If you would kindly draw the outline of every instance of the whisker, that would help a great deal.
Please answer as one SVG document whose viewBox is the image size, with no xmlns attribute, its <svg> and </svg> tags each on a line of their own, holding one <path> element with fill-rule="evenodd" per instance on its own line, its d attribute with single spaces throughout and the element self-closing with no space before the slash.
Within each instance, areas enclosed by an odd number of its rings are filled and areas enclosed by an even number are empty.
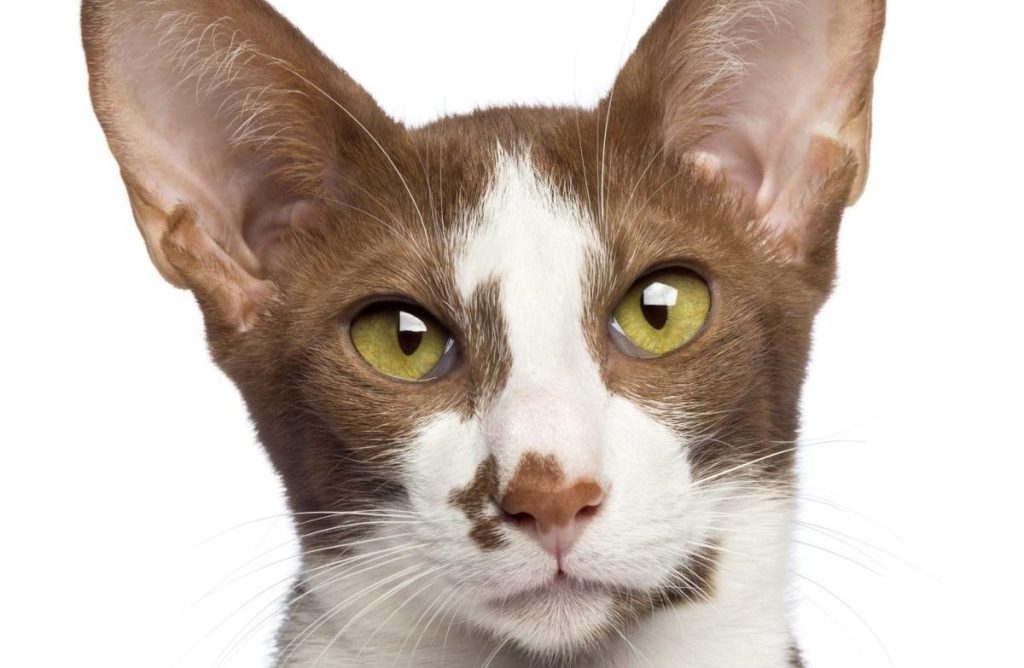
<svg viewBox="0 0 1024 668">
<path fill-rule="evenodd" d="M 795 576 L 809 583 L 825 593 L 838 602 L 857 619 L 860 623 L 874 639 L 884 654 L 889 665 L 893 668 L 895 667 L 890 653 L 881 638 L 861 614 L 856 611 L 852 606 L 839 596 L 823 585 L 812 579 L 800 573 L 794 571 Z"/>
<path fill-rule="evenodd" d="M 288 512 L 278 513 L 248 520 L 219 531 L 194 545 L 194 549 L 202 548 L 209 543 L 230 533 L 258 523 L 274 520 L 289 519 L 297 517 L 313 515 L 319 516 L 295 524 L 299 526 L 326 518 L 341 516 L 382 516 L 382 513 L 376 513 L 372 511 L 362 510 L 360 511 L 320 511 Z M 408 511 L 394 510 L 383 511 L 396 516 L 415 517 L 415 513 Z"/>
<path fill-rule="evenodd" d="M 239 571 L 256 562 L 272 552 L 295 544 L 291 540 L 274 546 L 256 555 L 245 562 L 222 580 L 216 584 L 192 605 L 196 606 L 213 594 L 232 584 L 280 564 L 312 555 L 328 552 L 338 551 L 359 545 L 401 537 L 406 537 L 416 535 L 407 531 L 405 533 L 389 534 L 342 543 L 338 543 L 305 550 L 267 563 L 239 575 Z M 318 531 L 300 535 L 300 539 L 326 533 L 341 531 L 348 528 L 342 525 Z M 414 521 L 408 524 L 416 524 Z"/>
<path fill-rule="evenodd" d="M 510 642 L 511 638 L 507 636 L 497 644 L 482 664 L 480 668 L 488 668 L 498 655 L 503 648 Z"/>
<path fill-rule="evenodd" d="M 449 602 L 453 600 L 456 595 L 462 589 L 461 584 L 448 588 L 448 594 L 435 611 L 427 621 L 419 635 L 411 651 L 406 665 L 409 666 L 415 657 L 419 646 L 426 632 L 431 626 L 436 618 L 440 615 Z M 396 663 L 404 648 L 409 635 L 408 633 L 399 649 L 395 662 Z M 418 625 L 422 618 L 422 614 L 414 626 Z M 426 609 L 428 613 L 433 604 Z"/>
<path fill-rule="evenodd" d="M 616 634 L 620 637 L 631 651 L 647 665 L 653 665 L 649 659 L 637 648 L 635 644 L 631 642 L 623 632 L 616 627 L 613 626 L 612 628 Z"/>
<path fill-rule="evenodd" d="M 281 663 L 285 664 L 299 647 L 337 614 L 345 608 L 348 604 L 379 587 L 413 572 L 420 566 L 414 565 L 377 580 L 329 609 L 308 625 L 303 631 L 296 635 L 281 652 Z"/>
<path fill-rule="evenodd" d="M 381 551 L 367 555 L 359 555 L 360 559 L 354 557 L 339 563 L 331 563 L 305 572 L 303 576 L 322 570 L 326 573 L 335 570 L 339 570 L 342 566 L 351 565 L 359 566 L 354 570 L 347 570 L 338 575 L 331 576 L 321 583 L 307 589 L 301 594 L 291 599 L 288 605 L 293 606 L 298 602 L 316 593 L 334 585 L 346 579 L 390 564 L 405 558 L 405 553 L 414 550 L 423 548 L 421 543 L 403 546 L 399 546 L 386 552 Z M 239 646 L 266 624 L 270 622 L 276 615 L 271 613 L 258 620 L 256 618 L 277 602 L 279 596 L 256 612 L 252 621 L 246 624 L 236 637 L 244 632 L 242 639 L 233 641 L 233 647 Z M 255 626 L 247 632 L 244 631 L 255 622 Z"/>
<path fill-rule="evenodd" d="M 437 566 L 433 571 L 442 570 L 440 574 L 436 576 L 407 597 L 403 602 L 392 610 L 369 636 L 351 662 L 357 663 L 363 652 L 367 647 L 379 631 L 406 605 L 440 580 L 446 575 L 447 567 Z M 404 642 L 396 654 L 396 661 L 401 652 L 401 647 L 404 647 Z M 415 623 L 412 628 L 415 629 Z"/>
<path fill-rule="evenodd" d="M 798 448 L 792 447 L 765 455 L 739 465 L 734 466 L 722 471 L 707 476 L 693 483 L 694 488 L 714 480 L 773 458 L 796 451 Z"/>
<path fill-rule="evenodd" d="M 849 556 L 822 546 L 806 541 L 798 539 L 793 539 L 793 543 L 818 550 L 830 554 L 859 567 L 879 577 L 883 576 L 882 572 Z"/>
<path fill-rule="evenodd" d="M 230 613 L 205 634 L 201 639 L 196 642 L 190 651 L 203 642 L 242 611 L 261 597 L 285 584 L 295 580 L 295 576 L 292 574 L 284 578 L 279 579 L 249 598 Z M 302 575 L 306 575 L 326 570 L 335 569 L 353 562 L 392 554 L 399 549 L 407 549 L 405 545 L 397 548 L 388 548 L 347 558 L 338 562 L 332 562 L 305 570 Z M 275 597 L 255 613 L 254 617 L 259 616 L 278 601 L 283 595 L 287 595 L 289 591 L 281 596 Z"/>
<path fill-rule="evenodd" d="M 377 605 L 413 583 L 425 577 L 434 573 L 442 568 L 441 566 L 436 566 L 420 573 L 394 586 L 362 609 L 359 613 L 349 619 L 333 636 L 314 661 L 313 668 L 319 665 L 330 649 L 339 638 L 368 611 Z M 417 565 L 412 567 L 413 571 L 421 567 Z"/>
</svg>

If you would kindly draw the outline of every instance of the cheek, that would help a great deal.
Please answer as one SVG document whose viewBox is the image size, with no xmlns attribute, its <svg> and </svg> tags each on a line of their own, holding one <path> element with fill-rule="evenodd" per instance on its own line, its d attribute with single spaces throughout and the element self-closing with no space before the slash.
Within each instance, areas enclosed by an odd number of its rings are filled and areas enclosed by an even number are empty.
<svg viewBox="0 0 1024 668">
<path fill-rule="evenodd" d="M 654 414 L 628 399 L 617 397 L 609 402 L 607 410 L 606 435 L 608 468 L 613 473 L 616 484 L 622 484 L 630 490 L 631 499 L 648 506 L 669 498 L 683 497 L 691 484 L 687 440 Z M 684 422 L 678 411 L 673 411 L 672 424 Z"/>
<path fill-rule="evenodd" d="M 497 487 L 494 459 L 488 450 L 479 420 L 445 412 L 421 429 L 404 456 L 403 475 L 411 507 L 417 518 L 415 533 L 423 547 L 422 558 L 444 567 L 451 578 L 467 586 L 466 596 L 479 587 L 492 594 L 504 584 L 512 589 L 540 584 L 545 569 L 531 568 L 531 552 L 521 549 L 523 540 L 508 532 L 491 499 Z M 494 575 L 513 572 L 518 575 L 505 581 Z"/>
<path fill-rule="evenodd" d="M 600 570 L 596 575 L 625 586 L 655 586 L 661 583 L 692 549 L 693 542 L 699 540 L 697 525 L 703 522 L 695 517 L 702 514 L 702 498 L 693 493 L 691 469 L 688 463 L 687 440 L 654 416 L 627 399 L 616 397 L 608 403 L 605 425 L 605 468 L 610 490 L 602 511 L 584 534 L 573 557 L 583 564 L 597 565 Z M 673 423 L 679 423 L 679 415 L 674 415 Z"/>
<path fill-rule="evenodd" d="M 440 413 L 423 426 L 411 441 L 402 461 L 402 476 L 414 510 L 426 517 L 451 515 L 454 521 L 457 517 L 451 498 L 453 490 L 464 488 L 472 483 L 480 466 L 487 457 L 487 450 L 478 420 L 465 418 L 453 412 Z"/>
<path fill-rule="evenodd" d="M 601 509 L 568 555 L 566 563 L 582 576 L 629 588 L 655 588 L 663 585 L 686 558 L 696 553 L 705 540 L 714 512 L 715 499 L 694 489 L 687 440 L 677 428 L 687 420 L 677 410 L 665 418 L 625 398 L 613 397 L 607 401 L 600 427 L 603 478 L 609 482 L 609 493 Z M 541 582 L 547 562 L 528 540 L 504 529 L 489 497 L 496 479 L 480 475 L 493 462 L 480 421 L 453 413 L 441 413 L 419 430 L 403 456 L 402 477 L 418 522 L 416 530 L 425 546 L 424 558 L 458 569 L 458 580 L 494 587 L 494 573 L 516 574 L 512 581 L 517 589 Z M 459 498 L 467 490 L 475 493 Z"/>
</svg>

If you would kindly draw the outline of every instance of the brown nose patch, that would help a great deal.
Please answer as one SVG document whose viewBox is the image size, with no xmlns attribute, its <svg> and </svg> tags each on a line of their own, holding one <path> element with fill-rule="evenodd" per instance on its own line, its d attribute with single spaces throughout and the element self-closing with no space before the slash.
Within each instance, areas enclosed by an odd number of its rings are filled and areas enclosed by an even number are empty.
<svg viewBox="0 0 1024 668">
<path fill-rule="evenodd" d="M 603 493 L 600 485 L 594 479 L 582 478 L 566 485 L 564 471 L 553 455 L 540 455 L 536 453 L 526 453 L 522 457 L 501 501 L 501 506 L 505 512 L 511 515 L 527 513 L 535 519 L 541 532 L 545 532 L 555 526 L 567 526 L 583 508 L 600 503 Z"/>
<path fill-rule="evenodd" d="M 449 498 L 451 504 L 463 511 L 472 524 L 469 534 L 470 538 L 485 550 L 497 549 L 507 542 L 501 531 L 502 520 L 499 514 L 487 511 L 498 490 L 498 474 L 494 456 L 489 456 L 479 465 L 473 478 L 467 486 L 452 491 Z"/>
</svg>

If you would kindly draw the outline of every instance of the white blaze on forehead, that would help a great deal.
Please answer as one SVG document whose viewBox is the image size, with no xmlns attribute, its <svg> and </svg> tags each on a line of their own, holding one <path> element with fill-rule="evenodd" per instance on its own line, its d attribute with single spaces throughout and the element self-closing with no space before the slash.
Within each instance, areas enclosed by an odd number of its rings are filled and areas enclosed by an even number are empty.
<svg viewBox="0 0 1024 668">
<path fill-rule="evenodd" d="M 591 217 L 581 203 L 558 192 L 535 169 L 527 155 L 498 152 L 492 184 L 467 222 L 467 235 L 456 256 L 457 286 L 467 301 L 485 281 L 497 281 L 512 365 L 504 390 L 486 419 L 488 438 L 502 469 L 510 470 L 524 451 L 556 455 L 569 477 L 596 474 L 600 448 L 600 408 L 607 395 L 596 364 L 587 348 L 582 325 L 587 261 L 600 248 Z"/>
<path fill-rule="evenodd" d="M 588 252 L 599 248 L 590 216 L 580 204 L 561 195 L 536 172 L 529 157 L 522 154 L 512 155 L 499 149 L 492 181 L 477 210 L 470 214 L 468 235 L 457 257 L 457 286 L 467 301 L 481 284 L 492 278 L 499 279 L 502 289 L 502 304 L 507 310 L 506 315 L 524 315 L 529 321 L 542 309 L 543 301 L 569 310 L 578 318 L 582 311 L 584 265 Z M 563 323 L 543 318 L 536 326 L 523 327 L 522 335 L 538 337 L 556 332 L 541 331 Z M 529 323 L 517 321 L 508 323 L 511 330 Z"/>
</svg>

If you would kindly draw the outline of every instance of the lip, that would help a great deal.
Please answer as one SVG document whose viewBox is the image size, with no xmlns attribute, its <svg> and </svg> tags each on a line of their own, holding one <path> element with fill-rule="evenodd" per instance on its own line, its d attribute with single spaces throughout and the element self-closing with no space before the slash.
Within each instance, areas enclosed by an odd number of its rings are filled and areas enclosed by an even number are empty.
<svg viewBox="0 0 1024 668">
<path fill-rule="evenodd" d="M 490 601 L 493 607 L 503 608 L 528 606 L 547 599 L 556 598 L 573 601 L 580 600 L 608 590 L 607 588 L 595 583 L 589 582 L 563 574 L 555 576 L 542 585 Z"/>
</svg>

